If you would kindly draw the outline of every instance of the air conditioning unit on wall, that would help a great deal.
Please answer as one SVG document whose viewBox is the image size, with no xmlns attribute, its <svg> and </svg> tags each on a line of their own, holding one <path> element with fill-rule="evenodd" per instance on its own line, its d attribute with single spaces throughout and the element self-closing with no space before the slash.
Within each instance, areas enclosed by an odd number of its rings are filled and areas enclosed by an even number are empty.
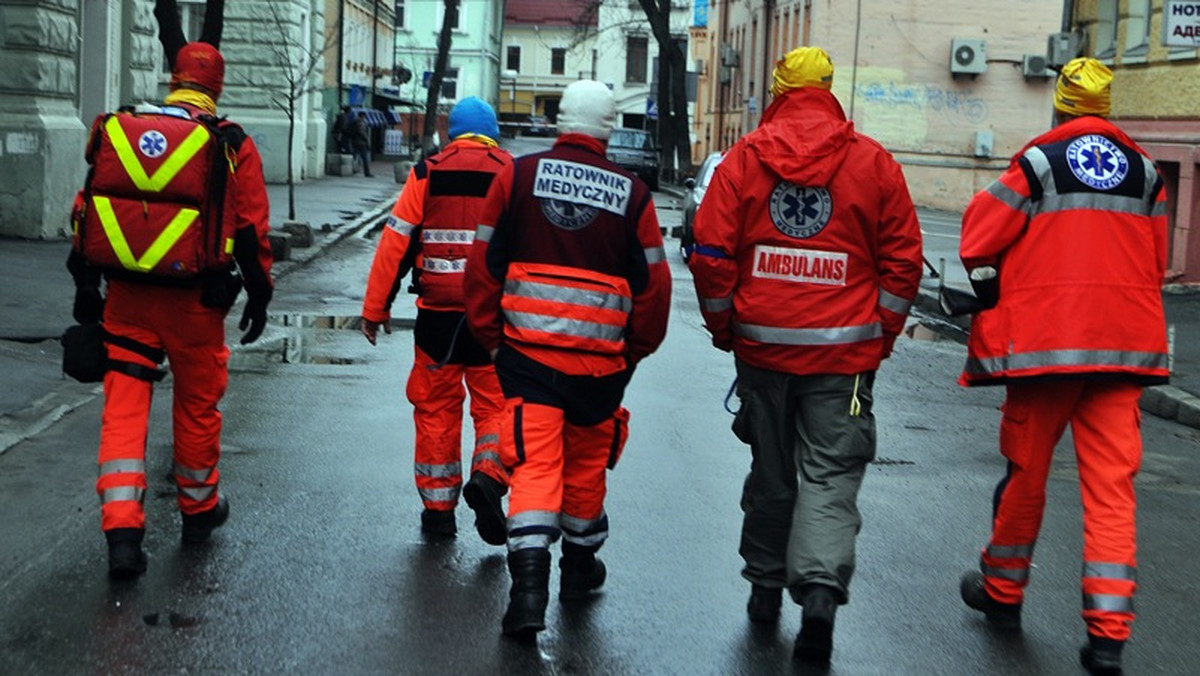
<svg viewBox="0 0 1200 676">
<path fill-rule="evenodd" d="M 1077 32 L 1051 33 L 1048 38 L 1047 59 L 1047 67 L 1062 67 L 1071 60 L 1081 55 L 1083 44 L 1083 36 Z"/>
<path fill-rule="evenodd" d="M 740 63 L 740 53 L 732 47 L 727 45 L 723 45 L 721 59 L 721 65 L 729 67 L 738 67 Z"/>
<path fill-rule="evenodd" d="M 1023 56 L 1022 69 L 1022 74 L 1026 79 L 1045 78 L 1051 78 L 1056 76 L 1056 72 L 1048 67 L 1048 61 L 1045 56 L 1038 54 L 1026 54 Z"/>
<path fill-rule="evenodd" d="M 954 38 L 951 45 L 950 70 L 951 74 L 965 74 L 976 75 L 985 73 L 987 69 L 986 57 L 986 43 L 983 39 L 965 38 Z"/>
</svg>

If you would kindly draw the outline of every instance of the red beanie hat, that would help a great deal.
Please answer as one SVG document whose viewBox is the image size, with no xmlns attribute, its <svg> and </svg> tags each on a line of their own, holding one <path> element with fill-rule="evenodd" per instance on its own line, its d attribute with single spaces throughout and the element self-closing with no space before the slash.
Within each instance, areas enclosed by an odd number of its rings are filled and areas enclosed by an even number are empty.
<svg viewBox="0 0 1200 676">
<path fill-rule="evenodd" d="M 223 57 L 216 47 L 204 42 L 191 42 L 182 47 L 177 54 L 170 86 L 175 87 L 187 83 L 198 85 L 211 92 L 217 98 L 222 92 L 225 66 Z"/>
</svg>

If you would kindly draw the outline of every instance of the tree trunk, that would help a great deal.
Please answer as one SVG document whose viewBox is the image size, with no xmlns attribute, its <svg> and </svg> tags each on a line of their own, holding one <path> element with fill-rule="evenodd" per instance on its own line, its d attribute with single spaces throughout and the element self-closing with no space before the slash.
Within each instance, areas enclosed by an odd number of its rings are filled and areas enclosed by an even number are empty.
<svg viewBox="0 0 1200 676">
<path fill-rule="evenodd" d="M 288 104 L 289 108 L 286 112 L 289 120 L 288 134 L 287 165 L 288 207 L 288 220 L 295 220 L 295 191 L 293 165 L 293 153 L 295 126 L 295 99 L 289 97 Z"/>
<path fill-rule="evenodd" d="M 422 156 L 428 155 L 433 146 L 432 138 L 436 130 L 438 111 L 438 103 L 441 92 L 441 87 L 449 56 L 452 40 L 452 26 L 450 18 L 458 12 L 459 0 L 444 0 L 444 11 L 443 24 L 439 33 L 437 54 L 433 71 L 430 78 L 425 109 L 425 117 L 421 142 L 422 148 Z"/>
<path fill-rule="evenodd" d="M 686 82 L 686 60 L 676 47 L 671 34 L 670 20 L 671 0 L 639 0 L 659 48 L 658 85 L 657 92 L 660 163 L 663 167 L 672 171 L 671 180 L 677 180 L 680 172 L 691 172 L 691 153 L 689 141 L 689 121 L 687 111 Z"/>
</svg>

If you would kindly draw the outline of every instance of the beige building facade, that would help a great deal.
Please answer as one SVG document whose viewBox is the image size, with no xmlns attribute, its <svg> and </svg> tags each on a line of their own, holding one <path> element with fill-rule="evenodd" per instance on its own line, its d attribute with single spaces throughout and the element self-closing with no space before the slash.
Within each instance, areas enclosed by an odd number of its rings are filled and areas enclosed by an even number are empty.
<svg viewBox="0 0 1200 676">
<path fill-rule="evenodd" d="M 757 125 L 770 99 L 771 72 L 776 61 L 790 49 L 804 44 L 824 47 L 835 65 L 833 91 L 857 130 L 877 139 L 901 161 L 914 199 L 921 206 L 960 211 L 973 194 L 1001 173 L 1011 155 L 1052 123 L 1053 72 L 1029 68 L 1026 56 L 1046 56 L 1049 35 L 1062 29 L 1063 5 L 1033 0 L 985 4 L 960 0 L 913 0 L 901 3 L 866 0 L 858 4 L 815 0 L 709 0 L 702 15 L 697 11 L 691 32 L 692 69 L 701 73 L 694 127 L 694 159 L 726 148 Z"/>
</svg>

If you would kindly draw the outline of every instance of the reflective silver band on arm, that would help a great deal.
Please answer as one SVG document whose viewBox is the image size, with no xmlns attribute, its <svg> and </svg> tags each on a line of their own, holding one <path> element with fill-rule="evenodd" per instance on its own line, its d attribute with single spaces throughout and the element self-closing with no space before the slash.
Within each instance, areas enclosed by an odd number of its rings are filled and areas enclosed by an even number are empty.
<svg viewBox="0 0 1200 676">
<path fill-rule="evenodd" d="M 890 293 L 881 288 L 879 291 L 879 296 L 878 305 L 883 308 L 900 315 L 908 315 L 912 304 L 912 301 Z"/>
<path fill-rule="evenodd" d="M 478 241 L 489 242 L 494 232 L 494 226 L 481 225 L 477 226 L 475 233 L 475 240 Z"/>
<path fill-rule="evenodd" d="M 699 301 L 702 310 L 709 312 L 721 312 L 733 309 L 733 295 L 720 298 L 700 298 Z"/>
<path fill-rule="evenodd" d="M 653 264 L 665 261 L 666 257 L 665 248 L 662 246 L 658 246 L 654 247 L 649 247 L 644 249 L 644 254 L 648 264 Z"/>
</svg>

